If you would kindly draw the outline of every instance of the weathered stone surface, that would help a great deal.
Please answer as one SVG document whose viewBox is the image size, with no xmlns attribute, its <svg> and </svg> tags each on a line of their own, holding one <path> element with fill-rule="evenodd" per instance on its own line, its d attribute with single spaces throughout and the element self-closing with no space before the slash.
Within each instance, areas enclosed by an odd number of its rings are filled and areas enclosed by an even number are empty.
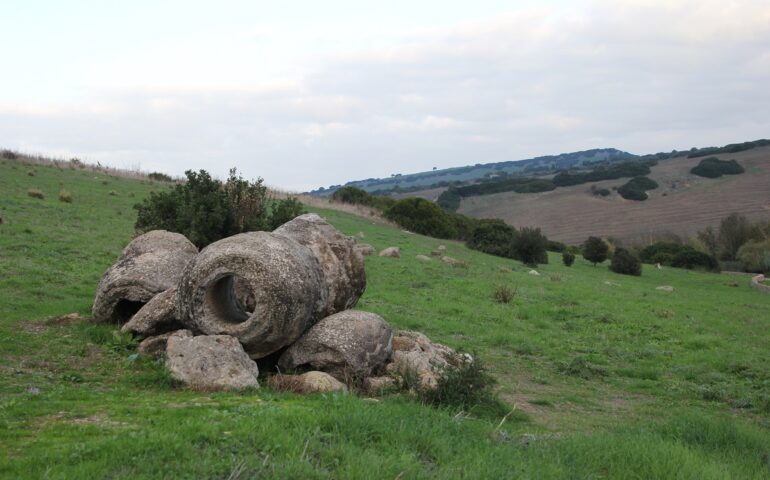
<svg viewBox="0 0 770 480">
<path fill-rule="evenodd" d="M 437 381 L 443 371 L 456 363 L 460 357 L 455 351 L 445 345 L 431 342 L 423 333 L 412 331 L 399 331 L 393 338 L 393 348 L 392 361 L 386 366 L 386 371 L 391 374 L 404 375 L 412 371 L 417 375 L 424 388 L 433 388 L 437 385 Z"/>
<path fill-rule="evenodd" d="M 288 391 L 301 394 L 314 393 L 339 392 L 346 392 L 347 388 L 344 384 L 325 372 L 315 371 L 311 371 L 300 375 L 276 375 L 270 378 L 269 383 L 270 387 L 279 391 Z"/>
<path fill-rule="evenodd" d="M 380 257 L 385 257 L 400 258 L 400 248 L 398 247 L 388 247 L 381 251 L 379 254 Z"/>
<path fill-rule="evenodd" d="M 451 266 L 456 267 L 463 267 L 467 266 L 465 262 L 454 258 L 449 256 L 442 256 L 441 259 L 442 262 Z"/>
<path fill-rule="evenodd" d="M 236 338 L 226 335 L 214 335 L 193 337 L 175 334 L 168 337 L 166 353 L 166 364 L 173 376 L 193 388 L 204 390 L 238 390 L 258 387 L 258 368 L 256 363 L 250 359 Z"/>
<path fill-rule="evenodd" d="M 672 292 L 675 290 L 674 287 L 666 285 L 662 286 L 660 286 L 656 287 L 656 290 L 664 291 L 668 292 Z"/>
<path fill-rule="evenodd" d="M 357 244 L 355 247 L 357 251 L 358 251 L 364 256 L 369 256 L 374 254 L 375 250 L 373 246 L 369 244 Z"/>
<path fill-rule="evenodd" d="M 206 247 L 187 267 L 179 284 L 176 299 L 177 318 L 189 329 L 211 335 L 224 334 L 237 338 L 252 358 L 261 358 L 294 342 L 327 307 L 328 289 L 324 287 L 323 274 L 317 258 L 309 248 L 286 236 L 265 232 L 250 232 L 222 239 Z M 254 304 L 251 310 L 249 305 L 243 305 L 242 299 L 253 293 Z M 237 295 L 234 283 L 242 282 Z"/>
<path fill-rule="evenodd" d="M 353 378 L 367 377 L 384 367 L 391 354 L 392 328 L 378 315 L 364 311 L 347 310 L 325 318 L 316 324 L 296 342 L 287 349 L 280 358 L 278 364 L 282 369 L 292 369 L 306 367 L 326 372 L 343 381 Z"/>
<path fill-rule="evenodd" d="M 108 269 L 102 278 L 97 290 L 92 311 L 94 321 L 124 324 L 144 305 L 156 295 L 173 287 L 178 283 L 186 266 L 197 254 L 197 248 L 182 235 L 157 229 L 136 238 L 126 246 L 115 264 Z"/>
<path fill-rule="evenodd" d="M 380 376 L 378 377 L 369 377 L 364 380 L 362 387 L 364 392 L 369 395 L 375 396 L 380 395 L 388 391 L 396 389 L 396 382 L 393 377 L 385 376 Z"/>
<path fill-rule="evenodd" d="M 341 233 L 317 214 L 306 214 L 297 217 L 276 229 L 273 233 L 288 237 L 309 248 L 317 258 L 322 270 L 326 292 L 326 306 L 319 314 L 323 317 L 354 307 L 366 288 L 366 279 L 365 266 L 362 253 L 356 247 L 355 240 Z"/>
<path fill-rule="evenodd" d="M 431 260 L 430 257 L 423 255 L 417 255 L 416 258 L 417 260 L 424 261 L 429 261 Z"/>
<path fill-rule="evenodd" d="M 142 338 L 176 330 L 181 329 L 182 325 L 176 318 L 175 308 L 176 288 L 171 288 L 155 296 L 136 313 L 120 330 Z"/>
<path fill-rule="evenodd" d="M 188 330 L 178 330 L 146 338 L 140 342 L 137 348 L 137 352 L 140 356 L 150 358 L 159 358 L 166 354 L 167 342 L 171 335 L 176 335 L 184 337 L 192 337 L 192 333 Z"/>
</svg>

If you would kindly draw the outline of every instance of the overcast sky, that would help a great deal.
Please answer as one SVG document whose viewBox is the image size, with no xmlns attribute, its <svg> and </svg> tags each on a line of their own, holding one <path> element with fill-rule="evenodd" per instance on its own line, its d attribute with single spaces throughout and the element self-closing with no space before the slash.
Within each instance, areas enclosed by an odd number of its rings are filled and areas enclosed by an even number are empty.
<svg viewBox="0 0 770 480">
<path fill-rule="evenodd" d="M 79 0 L 1 0 L 0 13 L 0 147 L 180 175 L 184 170 L 204 168 L 221 177 L 234 165 L 248 177 L 263 176 L 268 184 L 297 191 L 358 179 L 602 147 L 613 147 L 641 154 L 770 137 L 770 4 L 767 0 L 725 1 L 634 0 L 550 1 L 301 1 Z"/>
</svg>

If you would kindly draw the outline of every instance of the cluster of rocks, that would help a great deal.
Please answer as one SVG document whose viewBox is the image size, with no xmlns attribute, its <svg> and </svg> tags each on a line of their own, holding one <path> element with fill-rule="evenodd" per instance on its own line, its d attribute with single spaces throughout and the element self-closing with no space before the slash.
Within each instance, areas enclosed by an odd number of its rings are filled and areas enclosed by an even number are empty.
<svg viewBox="0 0 770 480">
<path fill-rule="evenodd" d="M 222 239 L 199 251 L 185 236 L 165 231 L 151 231 L 132 240 L 104 275 L 98 287 L 92 313 L 94 321 L 121 325 L 122 330 L 142 339 L 138 349 L 140 355 L 164 359 L 173 377 L 192 387 L 205 390 L 254 388 L 259 386 L 260 365 L 271 373 L 268 383 L 276 389 L 306 392 L 345 390 L 351 385 L 362 385 L 370 394 L 396 387 L 399 379 L 414 372 L 424 387 L 431 388 L 445 369 L 457 364 L 458 355 L 448 347 L 433 343 L 419 332 L 397 332 L 379 315 L 353 309 L 367 286 L 362 248 L 315 214 L 305 214 L 270 232 L 249 232 Z"/>
<path fill-rule="evenodd" d="M 443 245 L 439 245 L 436 249 L 430 252 L 430 256 L 420 254 L 416 255 L 416 259 L 422 261 L 427 262 L 431 261 L 431 257 L 438 257 L 444 263 L 454 267 L 467 267 L 466 262 L 456 259 L 445 254 L 447 248 Z M 399 247 L 388 247 L 379 252 L 379 257 L 401 258 L 401 252 Z M 369 244 L 359 244 L 355 247 L 361 254 L 366 256 L 374 254 L 375 250 L 373 246 Z"/>
</svg>

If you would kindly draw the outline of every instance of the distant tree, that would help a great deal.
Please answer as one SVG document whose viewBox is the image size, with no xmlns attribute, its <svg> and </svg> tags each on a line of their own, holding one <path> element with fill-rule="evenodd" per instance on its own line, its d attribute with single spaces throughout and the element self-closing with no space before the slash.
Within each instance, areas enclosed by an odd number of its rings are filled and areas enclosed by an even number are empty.
<svg viewBox="0 0 770 480">
<path fill-rule="evenodd" d="M 538 264 L 548 264 L 547 246 L 548 241 L 539 228 L 524 227 L 519 230 L 513 243 L 513 257 L 532 267 Z"/>
<path fill-rule="evenodd" d="M 760 239 L 755 237 L 755 232 L 752 228 L 752 226 L 745 216 L 733 213 L 721 221 L 718 235 L 718 239 L 720 250 L 720 258 L 724 260 L 735 260 L 737 252 L 742 245 L 751 239 Z"/>
<path fill-rule="evenodd" d="M 610 268 L 613 272 L 621 274 L 637 276 L 641 275 L 642 268 L 640 260 L 629 251 L 623 248 L 617 248 L 611 260 Z"/>
<path fill-rule="evenodd" d="M 607 259 L 609 247 L 601 238 L 590 236 L 584 243 L 582 247 L 582 252 L 585 259 L 593 263 L 595 266 Z"/>
<path fill-rule="evenodd" d="M 411 197 L 398 201 L 385 210 L 384 216 L 404 228 L 413 232 L 437 238 L 456 238 L 457 232 L 447 213 L 434 203 L 422 198 Z"/>
<path fill-rule="evenodd" d="M 575 255 L 569 251 L 565 251 L 562 255 L 562 260 L 564 265 L 568 267 L 572 266 L 575 260 Z"/>
<path fill-rule="evenodd" d="M 719 244 L 717 232 L 709 225 L 707 228 L 697 233 L 696 237 L 708 254 L 716 258 L 719 248 Z"/>
<path fill-rule="evenodd" d="M 506 224 L 501 220 L 495 221 L 483 221 L 477 226 L 474 229 L 466 243 L 469 248 L 502 257 L 513 258 L 513 253 L 512 248 L 517 234 L 516 229 Z"/>
</svg>

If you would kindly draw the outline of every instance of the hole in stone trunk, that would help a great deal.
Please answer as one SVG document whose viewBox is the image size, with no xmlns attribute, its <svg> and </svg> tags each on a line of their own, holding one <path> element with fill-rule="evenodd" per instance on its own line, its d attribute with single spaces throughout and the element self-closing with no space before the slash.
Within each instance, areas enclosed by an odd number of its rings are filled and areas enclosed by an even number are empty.
<svg viewBox="0 0 770 480">
<path fill-rule="evenodd" d="M 215 281 L 207 290 L 205 300 L 206 304 L 206 308 L 221 320 L 227 323 L 237 324 L 248 320 L 255 308 L 255 297 L 250 287 L 246 281 L 236 275 L 227 275 Z"/>
<path fill-rule="evenodd" d="M 113 310 L 113 319 L 120 324 L 126 324 L 145 304 L 145 302 L 134 301 L 127 299 L 120 299 Z"/>
</svg>

